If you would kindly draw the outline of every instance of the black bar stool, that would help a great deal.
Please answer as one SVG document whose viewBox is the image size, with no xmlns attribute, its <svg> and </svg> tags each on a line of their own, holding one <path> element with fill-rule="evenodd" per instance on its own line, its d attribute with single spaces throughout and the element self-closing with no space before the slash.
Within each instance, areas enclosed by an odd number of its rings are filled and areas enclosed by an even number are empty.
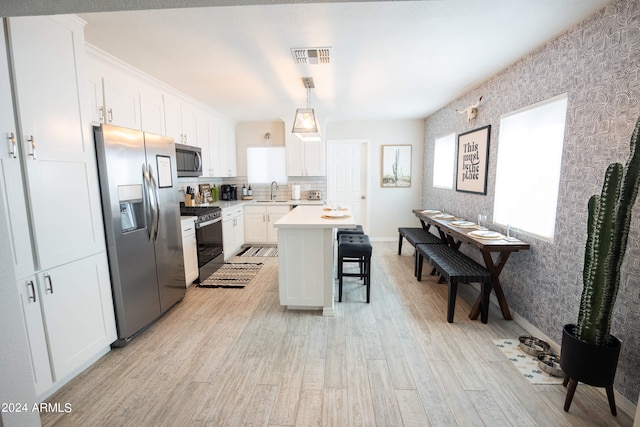
<svg viewBox="0 0 640 427">
<path fill-rule="evenodd" d="M 353 234 L 362 235 L 366 233 L 364 233 L 362 225 L 356 225 L 356 228 L 350 229 L 338 229 L 337 233 L 336 234 L 338 242 L 339 240 L 341 235 L 348 234 Z"/>
<path fill-rule="evenodd" d="M 344 234 L 340 236 L 338 243 L 338 268 L 339 290 L 339 302 L 342 302 L 343 277 L 357 277 L 362 278 L 366 287 L 366 302 L 370 303 L 370 278 L 371 264 L 372 246 L 368 236 L 363 234 Z M 358 262 L 360 267 L 358 273 L 345 273 L 342 266 L 347 262 Z"/>
</svg>

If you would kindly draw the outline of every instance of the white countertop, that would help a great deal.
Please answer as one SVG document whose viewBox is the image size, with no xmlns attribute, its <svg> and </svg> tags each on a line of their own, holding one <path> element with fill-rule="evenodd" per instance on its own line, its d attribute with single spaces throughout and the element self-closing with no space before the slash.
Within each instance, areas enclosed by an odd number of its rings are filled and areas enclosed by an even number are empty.
<svg viewBox="0 0 640 427">
<path fill-rule="evenodd" d="M 277 228 L 355 228 L 356 224 L 354 218 L 349 210 L 341 211 L 347 214 L 344 218 L 326 219 L 322 217 L 328 212 L 324 210 L 324 206 L 304 206 L 300 205 L 273 224 Z"/>
</svg>

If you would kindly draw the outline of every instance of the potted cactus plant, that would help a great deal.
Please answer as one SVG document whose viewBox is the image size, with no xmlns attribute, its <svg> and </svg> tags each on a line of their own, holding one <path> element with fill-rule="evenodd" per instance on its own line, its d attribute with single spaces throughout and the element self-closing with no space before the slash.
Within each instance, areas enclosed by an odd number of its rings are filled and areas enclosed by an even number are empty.
<svg viewBox="0 0 640 427">
<path fill-rule="evenodd" d="M 616 415 L 613 385 L 621 344 L 620 340 L 610 334 L 612 314 L 619 287 L 622 263 L 625 255 L 632 213 L 640 182 L 640 151 L 638 147 L 638 139 L 640 132 L 640 117 L 636 124 L 630 143 L 630 154 L 625 165 L 613 163 L 608 166 L 600 196 L 593 195 L 588 202 L 588 231 L 583 272 L 583 288 L 577 324 L 564 325 L 560 365 L 567 375 L 565 383 L 568 387 L 564 410 L 568 412 L 578 381 L 598 387 L 605 387 L 612 414 Z"/>
</svg>

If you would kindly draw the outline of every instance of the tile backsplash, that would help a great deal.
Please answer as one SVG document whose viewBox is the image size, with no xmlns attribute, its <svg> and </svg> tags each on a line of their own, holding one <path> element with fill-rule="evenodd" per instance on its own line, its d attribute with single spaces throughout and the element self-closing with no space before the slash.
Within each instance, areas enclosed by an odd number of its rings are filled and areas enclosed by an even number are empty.
<svg viewBox="0 0 640 427">
<path fill-rule="evenodd" d="M 209 178 L 199 177 L 195 178 L 178 178 L 178 189 L 182 197 L 187 186 L 195 186 L 206 183 L 218 186 L 225 184 L 238 185 L 238 200 L 242 196 L 241 190 L 243 185 L 251 185 L 254 200 L 265 200 L 270 199 L 271 191 L 271 185 L 266 183 L 256 184 L 247 182 L 246 177 L 222 178 Z M 292 185 L 301 185 L 301 199 L 307 199 L 308 195 L 311 190 L 321 190 L 323 200 L 326 196 L 327 186 L 326 177 L 290 177 L 287 183 L 278 183 L 278 187 L 275 193 L 276 198 L 281 199 L 290 199 Z"/>
</svg>

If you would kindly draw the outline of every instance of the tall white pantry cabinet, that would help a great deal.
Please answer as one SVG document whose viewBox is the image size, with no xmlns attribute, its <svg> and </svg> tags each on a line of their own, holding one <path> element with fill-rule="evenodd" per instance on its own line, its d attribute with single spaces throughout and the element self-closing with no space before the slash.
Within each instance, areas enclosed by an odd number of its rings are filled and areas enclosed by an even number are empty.
<svg viewBox="0 0 640 427">
<path fill-rule="evenodd" d="M 17 287 L 22 305 L 22 319 L 15 319 L 15 324 L 26 327 L 37 398 L 42 400 L 110 349 L 109 345 L 117 338 L 102 222 L 95 155 L 86 94 L 87 80 L 84 59 L 83 22 L 74 16 L 8 18 L 2 23 L 8 27 L 8 40 L 0 40 L 9 53 L 0 55 L 0 130 L 4 138 L 0 152 L 0 197 L 5 198 L 8 211 L 1 213 L 9 219 Z"/>
</svg>

